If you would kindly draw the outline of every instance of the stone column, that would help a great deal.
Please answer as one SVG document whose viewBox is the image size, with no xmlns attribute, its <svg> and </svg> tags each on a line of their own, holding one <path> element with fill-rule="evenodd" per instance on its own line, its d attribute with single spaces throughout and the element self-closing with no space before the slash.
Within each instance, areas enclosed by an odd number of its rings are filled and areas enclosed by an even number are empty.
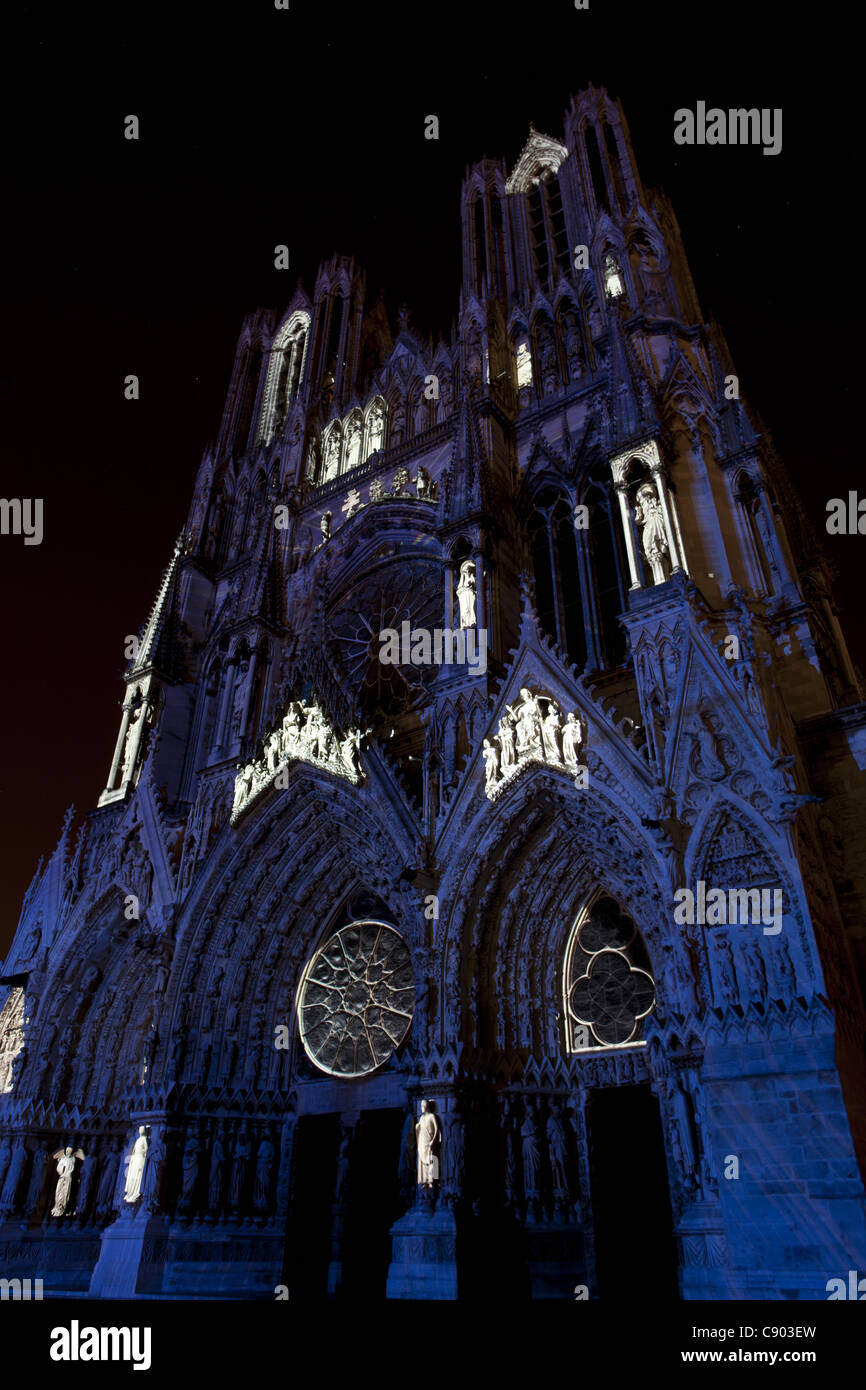
<svg viewBox="0 0 866 1390">
<path fill-rule="evenodd" d="M 476 630 L 479 634 L 479 649 L 481 641 L 480 633 L 486 626 L 486 616 L 485 575 L 481 553 L 476 553 L 474 557 L 476 584 Z"/>
<path fill-rule="evenodd" d="M 635 590 L 641 588 L 637 565 L 626 487 L 622 485 L 617 485 L 616 489 L 619 500 L 622 523 L 625 539 L 631 581 L 630 590 Z"/>
<path fill-rule="evenodd" d="M 453 617 L 454 599 L 453 576 L 453 568 L 450 562 L 446 561 L 444 568 L 444 627 L 445 631 L 452 631 L 454 624 Z"/>
</svg>

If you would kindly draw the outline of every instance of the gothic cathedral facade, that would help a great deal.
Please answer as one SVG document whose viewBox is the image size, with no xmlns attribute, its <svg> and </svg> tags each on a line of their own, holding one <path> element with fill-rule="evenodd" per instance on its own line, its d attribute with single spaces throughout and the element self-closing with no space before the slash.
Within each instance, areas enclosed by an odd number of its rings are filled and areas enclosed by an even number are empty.
<svg viewBox="0 0 866 1390">
<path fill-rule="evenodd" d="M 857 839 L 866 746 L 866 713 L 837 619 L 822 553 L 740 381 L 719 325 L 703 318 L 671 204 L 641 182 L 621 104 L 593 87 L 570 102 L 561 141 L 532 129 L 516 165 L 486 159 L 468 169 L 462 191 L 462 290 L 451 340 L 435 342 L 389 316 L 353 259 L 335 254 L 283 312 L 256 312 L 243 324 L 219 435 L 200 463 L 188 516 L 126 670 L 122 720 L 104 792 L 75 832 L 71 817 L 28 891 L 0 990 L 0 1269 L 44 1280 L 45 1292 L 111 1297 L 477 1298 L 492 1290 L 533 1298 L 616 1297 L 636 1274 L 662 1298 L 825 1298 L 828 1279 L 866 1268 L 863 907 L 866 867 Z"/>
</svg>

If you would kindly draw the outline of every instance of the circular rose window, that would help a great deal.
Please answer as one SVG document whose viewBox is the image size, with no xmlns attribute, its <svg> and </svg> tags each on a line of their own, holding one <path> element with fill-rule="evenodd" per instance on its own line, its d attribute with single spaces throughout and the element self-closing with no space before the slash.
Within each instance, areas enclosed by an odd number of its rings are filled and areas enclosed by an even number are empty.
<svg viewBox="0 0 866 1390">
<path fill-rule="evenodd" d="M 352 923 L 336 932 L 315 955 L 306 972 L 299 999 L 300 1034 L 306 1053 L 317 1068 L 332 1075 L 361 1076 L 383 1065 L 403 1041 L 411 1024 L 414 1001 L 414 987 L 410 953 L 404 940 L 394 928 L 379 922 L 367 920 Z"/>
</svg>

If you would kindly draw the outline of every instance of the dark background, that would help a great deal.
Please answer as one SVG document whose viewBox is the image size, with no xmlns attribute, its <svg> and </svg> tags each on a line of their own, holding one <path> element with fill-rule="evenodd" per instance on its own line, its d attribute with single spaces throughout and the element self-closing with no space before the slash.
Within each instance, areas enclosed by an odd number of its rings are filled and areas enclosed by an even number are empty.
<svg viewBox="0 0 866 1390">
<path fill-rule="evenodd" d="M 216 435 L 241 320 L 252 308 L 285 305 L 300 273 L 311 290 L 318 262 L 339 249 L 366 265 L 371 295 L 383 286 L 391 316 L 405 300 L 418 330 L 447 334 L 457 311 L 460 271 L 459 189 L 466 165 L 486 154 L 516 161 L 530 123 L 559 138 L 569 95 L 594 81 L 622 99 L 645 185 L 663 185 L 675 203 L 704 315 L 716 314 L 726 332 L 744 391 L 764 416 L 816 527 L 823 533 L 827 500 L 861 484 L 860 450 L 855 445 L 859 239 L 852 236 L 861 177 L 854 37 L 843 11 L 764 4 L 591 3 L 582 13 L 568 0 L 537 0 L 530 5 L 292 3 L 287 13 L 265 0 L 223 6 L 117 6 L 100 17 L 40 10 L 24 28 L 4 19 L 2 333 L 3 454 L 0 496 L 44 498 L 43 545 L 0 536 L 2 691 L 0 724 L 0 952 L 5 951 L 39 855 L 53 850 L 67 805 L 90 809 L 104 787 L 120 719 L 124 636 L 140 630 L 187 510 L 202 450 Z M 783 152 L 772 158 L 758 148 L 678 147 L 673 143 L 673 111 L 701 100 L 720 106 L 783 107 Z M 859 536 L 823 536 L 839 572 L 838 597 L 856 663 L 866 665 Z M 141 377 L 141 400 L 126 402 L 122 382 L 129 372 Z M 141 140 L 126 142 L 122 123 L 129 112 L 141 117 Z M 276 243 L 290 246 L 290 271 L 272 268 Z M 440 117 L 439 142 L 423 139 L 427 114 Z"/>
</svg>

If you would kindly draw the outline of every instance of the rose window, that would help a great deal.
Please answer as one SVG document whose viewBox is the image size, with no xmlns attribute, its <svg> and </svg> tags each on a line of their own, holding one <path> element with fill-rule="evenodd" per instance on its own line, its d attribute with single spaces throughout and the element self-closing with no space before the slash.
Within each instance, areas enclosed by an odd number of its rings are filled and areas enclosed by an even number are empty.
<svg viewBox="0 0 866 1390">
<path fill-rule="evenodd" d="M 299 1001 L 300 1034 L 307 1055 L 319 1070 L 338 1076 L 362 1076 L 383 1065 L 403 1041 L 411 1025 L 414 1003 L 414 985 L 410 954 L 404 939 L 391 927 L 373 920 L 352 923 L 336 932 L 316 954 L 306 972 Z"/>
</svg>

